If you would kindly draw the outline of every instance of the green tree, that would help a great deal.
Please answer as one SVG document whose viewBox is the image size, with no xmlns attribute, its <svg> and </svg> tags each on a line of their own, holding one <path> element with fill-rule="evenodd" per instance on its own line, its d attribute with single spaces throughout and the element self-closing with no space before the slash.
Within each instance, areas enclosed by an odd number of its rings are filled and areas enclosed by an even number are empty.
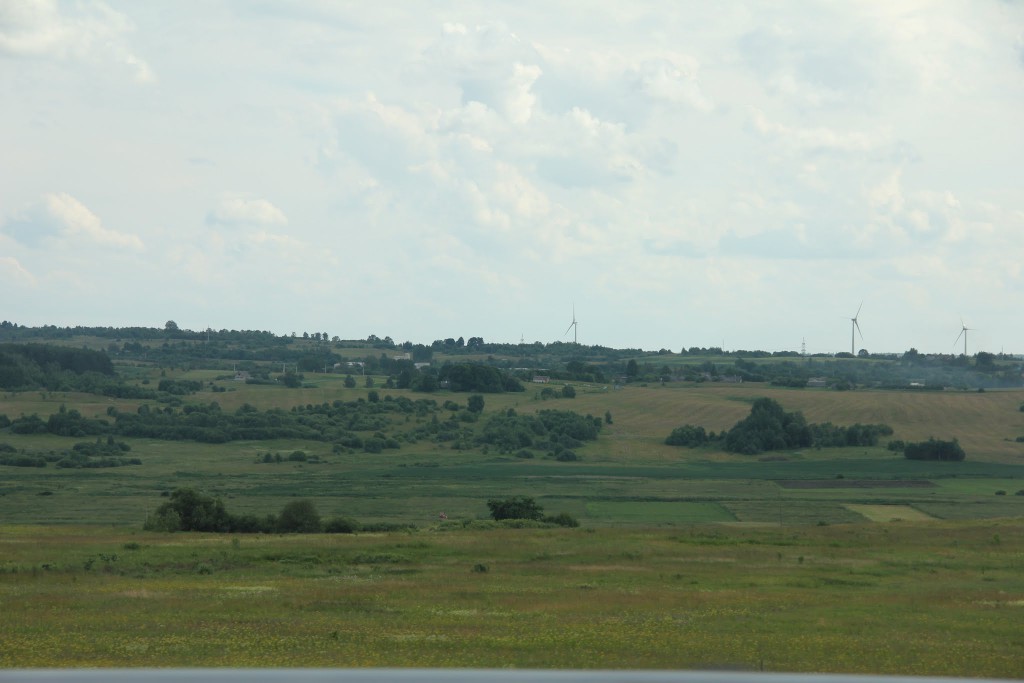
<svg viewBox="0 0 1024 683">
<path fill-rule="evenodd" d="M 291 501 L 285 505 L 278 517 L 277 526 L 279 531 L 285 533 L 319 533 L 322 527 L 320 516 L 313 503 L 307 499 Z"/>
<path fill-rule="evenodd" d="M 485 401 L 483 396 L 478 394 L 472 394 L 467 400 L 467 408 L 470 412 L 479 414 L 483 412 Z"/>
<path fill-rule="evenodd" d="M 667 445 L 682 446 L 693 448 L 701 446 L 707 443 L 708 437 L 703 427 L 686 424 L 673 430 L 671 434 L 666 438 L 665 442 Z"/>
<path fill-rule="evenodd" d="M 344 380 L 344 386 L 347 388 L 354 388 L 356 385 L 356 381 L 352 375 L 347 375 Z"/>
<path fill-rule="evenodd" d="M 626 368 L 626 374 L 628 378 L 633 379 L 637 377 L 639 372 L 639 368 L 637 363 L 634 359 L 630 359 L 627 363 Z"/>
<path fill-rule="evenodd" d="M 161 505 L 146 522 L 145 528 L 157 530 L 176 531 L 203 531 L 218 532 L 227 531 L 230 526 L 230 518 L 221 500 L 200 493 L 190 488 L 179 488 L 172 491 L 169 501 Z"/>
<path fill-rule="evenodd" d="M 963 461 L 965 457 L 965 452 L 956 439 L 949 441 L 937 440 L 930 437 L 927 442 L 905 443 L 903 451 L 907 459 L 919 460 Z"/>
<path fill-rule="evenodd" d="M 749 416 L 735 425 L 725 436 L 725 450 L 751 455 L 765 451 L 789 449 L 810 446 L 813 440 L 812 434 L 801 412 L 787 413 L 778 402 L 769 398 L 760 398 L 754 401 Z"/>
<path fill-rule="evenodd" d="M 522 496 L 512 496 L 512 497 L 500 500 L 491 498 L 487 503 L 492 518 L 497 521 L 505 519 L 520 519 L 539 520 L 543 518 L 543 509 L 532 497 Z"/>
</svg>

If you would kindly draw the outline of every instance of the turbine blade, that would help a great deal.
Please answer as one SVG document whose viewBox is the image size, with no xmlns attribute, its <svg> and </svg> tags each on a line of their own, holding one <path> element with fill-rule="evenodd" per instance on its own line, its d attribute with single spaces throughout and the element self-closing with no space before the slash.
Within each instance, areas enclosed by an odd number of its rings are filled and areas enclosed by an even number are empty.
<svg viewBox="0 0 1024 683">
<path fill-rule="evenodd" d="M 859 314 L 861 310 L 863 305 L 863 301 L 862 301 L 858 308 L 857 312 L 854 317 L 855 321 L 859 316 Z"/>
<path fill-rule="evenodd" d="M 574 320 L 567 329 L 563 336 L 569 332 L 573 327 L 575 325 L 575 321 Z"/>
<path fill-rule="evenodd" d="M 954 345 L 956 345 L 959 340 L 964 334 L 964 330 L 962 329 L 960 333 L 954 342 Z"/>
<path fill-rule="evenodd" d="M 862 340 L 863 340 L 863 335 L 859 326 L 859 323 L 854 318 L 854 325 L 856 329 Z"/>
</svg>

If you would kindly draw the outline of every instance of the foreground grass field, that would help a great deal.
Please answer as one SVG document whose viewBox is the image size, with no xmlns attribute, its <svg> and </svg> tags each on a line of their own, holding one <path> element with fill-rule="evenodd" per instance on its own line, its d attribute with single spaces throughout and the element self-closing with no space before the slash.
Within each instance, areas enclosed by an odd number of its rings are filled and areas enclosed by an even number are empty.
<svg viewBox="0 0 1024 683">
<path fill-rule="evenodd" d="M 698 525 L 666 529 L 637 528 L 478 530 L 439 526 L 408 533 L 326 536 L 157 535 L 109 528 L 8 526 L 0 528 L 0 667 L 249 666 L 358 667 L 362 666 L 725 669 L 1013 677 L 1024 676 L 1024 575 L 1021 570 L 1024 524 L 1019 521 L 898 523 L 778 529 Z"/>
</svg>

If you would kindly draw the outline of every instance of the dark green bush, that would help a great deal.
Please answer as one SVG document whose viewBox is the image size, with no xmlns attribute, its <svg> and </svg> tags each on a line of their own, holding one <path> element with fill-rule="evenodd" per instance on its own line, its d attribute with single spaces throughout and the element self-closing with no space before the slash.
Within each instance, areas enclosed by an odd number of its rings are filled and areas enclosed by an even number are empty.
<svg viewBox="0 0 1024 683">
<path fill-rule="evenodd" d="M 487 503 L 492 518 L 496 521 L 507 519 L 522 519 L 539 520 L 543 518 L 543 509 L 532 497 L 524 496 L 514 496 L 504 499 L 491 499 Z"/>
<path fill-rule="evenodd" d="M 356 533 L 362 529 L 358 521 L 348 518 L 335 517 L 327 521 L 324 525 L 324 532 L 328 533 L 347 534 Z"/>
<path fill-rule="evenodd" d="M 907 443 L 904 448 L 904 456 L 909 459 L 920 460 L 955 461 L 961 461 L 965 459 L 965 452 L 956 439 L 945 441 L 929 438 L 927 442 Z"/>
<path fill-rule="evenodd" d="M 313 503 L 307 498 L 288 502 L 281 511 L 277 518 L 277 530 L 282 533 L 316 533 L 321 531 L 322 527 L 320 516 Z"/>
<path fill-rule="evenodd" d="M 681 446 L 695 448 L 703 445 L 708 442 L 708 436 L 703 427 L 687 424 L 680 427 L 675 428 L 672 432 L 665 440 L 666 445 Z"/>
<path fill-rule="evenodd" d="M 579 527 L 579 521 L 567 512 L 561 512 L 556 515 L 543 517 L 543 521 L 547 523 L 570 528 Z"/>
<path fill-rule="evenodd" d="M 148 530 L 171 531 L 228 531 L 230 527 L 230 518 L 221 501 L 188 488 L 178 488 L 171 492 L 169 501 L 161 505 L 145 522 L 144 528 Z"/>
</svg>

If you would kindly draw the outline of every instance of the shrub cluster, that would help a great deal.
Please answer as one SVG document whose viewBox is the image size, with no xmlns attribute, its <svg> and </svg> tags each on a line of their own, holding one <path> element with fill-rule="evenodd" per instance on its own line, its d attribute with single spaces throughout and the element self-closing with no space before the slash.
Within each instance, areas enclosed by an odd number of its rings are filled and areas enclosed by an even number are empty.
<svg viewBox="0 0 1024 683">
<path fill-rule="evenodd" d="M 865 424 L 856 423 L 848 427 L 836 426 L 829 422 L 808 425 L 811 431 L 814 446 L 831 447 L 876 446 L 881 436 L 890 436 L 893 432 L 892 427 L 886 424 Z"/>
<path fill-rule="evenodd" d="M 174 379 L 169 379 L 165 378 L 160 380 L 158 387 L 159 391 L 175 395 L 188 395 L 202 390 L 202 383 L 194 380 Z"/>
<path fill-rule="evenodd" d="M 543 410 L 535 415 L 520 415 L 511 409 L 504 413 L 494 415 L 486 422 L 477 438 L 478 443 L 496 446 L 501 453 L 514 453 L 531 448 L 547 451 L 556 458 L 564 451 L 582 446 L 587 441 L 597 440 L 603 421 L 590 415 L 583 416 L 571 411 Z"/>
<path fill-rule="evenodd" d="M 579 527 L 579 521 L 567 512 L 562 512 L 556 515 L 544 516 L 542 507 L 531 497 L 524 496 L 514 496 L 504 499 L 491 499 L 487 502 L 491 517 L 496 522 L 511 520 L 540 522 L 544 524 L 568 527 Z"/>
<path fill-rule="evenodd" d="M 189 488 L 178 488 L 170 493 L 169 500 L 161 505 L 145 520 L 144 529 L 152 531 L 191 531 L 247 533 L 354 533 L 360 529 L 359 523 L 352 519 L 339 518 L 323 521 L 312 502 L 305 499 L 291 501 L 284 506 L 278 515 L 233 515 L 227 512 L 222 501 Z"/>
<path fill-rule="evenodd" d="M 498 393 L 524 391 L 524 388 L 516 378 L 492 366 L 469 363 L 460 363 L 456 364 L 447 364 L 442 367 L 438 375 L 438 382 L 447 382 L 449 390 L 460 392 Z"/>
<path fill-rule="evenodd" d="M 82 469 L 107 468 L 142 464 L 140 459 L 123 457 L 130 448 L 127 444 L 115 441 L 111 436 L 105 441 L 97 439 L 95 443 L 90 442 L 76 443 L 71 450 L 42 452 L 19 452 L 8 444 L 0 444 L 0 466 L 29 467 L 46 467 L 48 463 L 54 463 L 55 467 L 62 468 Z"/>
<path fill-rule="evenodd" d="M 813 446 L 821 447 L 876 446 L 880 436 L 887 436 L 893 433 L 892 427 L 884 424 L 856 424 L 847 427 L 837 426 L 830 423 L 808 424 L 801 412 L 786 412 L 779 403 L 769 398 L 761 398 L 754 401 L 749 415 L 719 437 L 726 451 L 752 455 L 767 451 L 792 449 Z M 716 439 L 714 433 L 706 433 L 703 427 L 687 424 L 673 430 L 665 440 L 665 444 L 695 448 L 702 446 Z"/>
<path fill-rule="evenodd" d="M 114 433 L 133 437 L 172 440 L 192 440 L 209 443 L 224 443 L 236 440 L 298 439 L 333 442 L 348 448 L 377 452 L 385 448 L 399 448 L 399 442 L 383 434 L 391 428 L 394 415 L 426 416 L 439 410 L 434 400 L 386 396 L 384 400 L 374 401 L 361 400 L 300 406 L 288 411 L 279 408 L 261 411 L 246 403 L 233 412 L 224 412 L 216 401 L 205 405 L 186 405 L 179 410 L 169 406 L 161 409 L 144 404 L 134 413 L 114 411 L 114 425 L 110 428 Z M 359 437 L 356 432 L 380 432 L 368 438 Z M 33 423 L 31 427 L 47 431 L 46 423 L 41 427 Z M 366 442 L 374 438 L 381 440 L 367 447 Z"/>
<path fill-rule="evenodd" d="M 669 445 L 689 447 L 693 448 L 701 446 L 708 442 L 708 436 L 703 427 L 687 424 L 673 430 L 671 434 L 665 439 L 665 443 Z"/>
<path fill-rule="evenodd" d="M 903 448 L 904 455 L 907 459 L 945 461 L 963 461 L 967 455 L 956 439 L 946 441 L 930 438 L 926 442 L 906 443 Z"/>
</svg>

